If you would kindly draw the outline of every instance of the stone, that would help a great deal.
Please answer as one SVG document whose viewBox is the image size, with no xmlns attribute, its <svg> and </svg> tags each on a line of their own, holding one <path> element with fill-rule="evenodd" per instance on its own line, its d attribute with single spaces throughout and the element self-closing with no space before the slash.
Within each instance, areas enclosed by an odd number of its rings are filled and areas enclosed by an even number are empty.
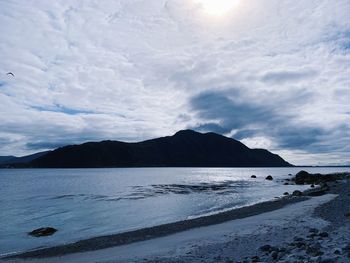
<svg viewBox="0 0 350 263">
<path fill-rule="evenodd" d="M 327 183 L 326 182 L 322 182 L 321 184 L 320 182 L 320 187 L 323 189 L 329 189 L 329 187 Z"/>
<path fill-rule="evenodd" d="M 259 248 L 259 249 L 264 252 L 270 252 L 270 251 L 272 247 L 269 245 L 264 245 Z"/>
<path fill-rule="evenodd" d="M 319 231 L 319 230 L 315 228 L 312 228 L 308 231 L 311 233 L 318 233 Z"/>
<path fill-rule="evenodd" d="M 333 253 L 337 255 L 340 255 L 341 253 L 342 252 L 338 249 L 335 249 Z"/>
<path fill-rule="evenodd" d="M 326 232 L 321 232 L 319 235 L 320 237 L 325 238 L 329 236 L 330 235 Z"/>
<path fill-rule="evenodd" d="M 334 263 L 338 261 L 334 258 L 328 257 L 326 258 L 322 258 L 320 262 L 321 263 Z"/>
<path fill-rule="evenodd" d="M 251 175 L 251 178 L 257 178 L 256 175 Z"/>
<path fill-rule="evenodd" d="M 271 180 L 269 181 L 273 180 L 273 177 L 270 175 L 269 175 L 264 179 L 269 180 Z"/>
<path fill-rule="evenodd" d="M 293 239 L 293 240 L 297 242 L 301 242 L 304 241 L 304 238 L 295 236 Z"/>
<path fill-rule="evenodd" d="M 284 192 L 284 194 L 282 195 L 288 196 L 290 194 L 288 192 Z"/>
<path fill-rule="evenodd" d="M 350 243 L 349 243 L 345 246 L 344 246 L 342 250 L 348 252 L 350 252 Z"/>
<path fill-rule="evenodd" d="M 311 257 L 315 257 L 320 256 L 324 254 L 321 250 L 319 250 L 321 249 L 315 246 L 309 246 L 306 250 L 306 252 L 307 254 L 313 256 Z"/>
<path fill-rule="evenodd" d="M 302 241 L 297 241 L 299 242 L 295 242 L 295 246 L 298 248 L 305 248 L 306 247 L 306 243 Z"/>
<path fill-rule="evenodd" d="M 50 227 L 42 227 L 44 228 L 39 228 L 32 231 L 28 233 L 28 235 L 36 237 L 40 237 L 53 235 L 56 231 L 58 231 L 57 229 Z"/>
<path fill-rule="evenodd" d="M 300 191 L 298 190 L 294 190 L 296 191 L 293 191 L 292 196 L 301 196 L 304 194 Z"/>
<path fill-rule="evenodd" d="M 310 175 L 308 172 L 307 172 L 303 170 L 299 172 L 298 172 L 295 177 L 295 183 L 298 184 L 304 184 L 308 177 L 309 179 Z"/>
<path fill-rule="evenodd" d="M 253 263 L 259 262 L 260 258 L 257 256 L 253 256 L 251 259 Z"/>
<path fill-rule="evenodd" d="M 273 251 L 275 252 L 272 252 L 271 256 L 273 260 L 277 260 L 279 255 L 277 251 Z"/>
</svg>

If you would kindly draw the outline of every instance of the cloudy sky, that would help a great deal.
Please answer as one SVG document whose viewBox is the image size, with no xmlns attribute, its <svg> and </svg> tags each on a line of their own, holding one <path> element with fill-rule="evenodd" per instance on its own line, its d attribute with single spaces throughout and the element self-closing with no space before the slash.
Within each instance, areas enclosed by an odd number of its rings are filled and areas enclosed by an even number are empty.
<svg viewBox="0 0 350 263">
<path fill-rule="evenodd" d="M 199 131 L 214 131 L 240 140 L 250 147 L 263 147 L 277 153 L 294 164 L 350 164 L 350 0 L 137 0 L 136 0 L 0 0 L 0 155 L 23 155 L 72 143 L 108 139 L 135 141 L 172 134 L 181 129 L 190 128 Z M 6 75 L 12 71 L 16 76 Z"/>
</svg>

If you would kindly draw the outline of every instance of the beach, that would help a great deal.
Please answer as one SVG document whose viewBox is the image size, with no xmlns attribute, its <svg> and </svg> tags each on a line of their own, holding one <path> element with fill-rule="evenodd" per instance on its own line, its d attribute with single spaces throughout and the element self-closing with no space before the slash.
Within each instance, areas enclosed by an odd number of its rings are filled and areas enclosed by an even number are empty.
<svg viewBox="0 0 350 263">
<path fill-rule="evenodd" d="M 350 183 L 348 179 L 328 182 L 329 191 L 316 188 L 313 193 L 320 192 L 320 196 L 307 196 L 307 192 L 302 196 L 289 196 L 276 200 L 213 215 L 126 233 L 83 240 L 76 243 L 24 253 L 11 258 L 1 259 L 5 262 L 350 262 L 350 195 Z"/>
</svg>

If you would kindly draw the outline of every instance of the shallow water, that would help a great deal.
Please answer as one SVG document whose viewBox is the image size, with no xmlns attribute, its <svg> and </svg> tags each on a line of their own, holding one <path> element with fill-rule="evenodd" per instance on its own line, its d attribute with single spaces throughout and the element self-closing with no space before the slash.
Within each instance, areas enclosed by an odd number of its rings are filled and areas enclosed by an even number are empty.
<svg viewBox="0 0 350 263">
<path fill-rule="evenodd" d="M 5 254 L 67 243 L 95 236 L 118 233 L 141 228 L 215 213 L 229 209 L 240 207 L 281 196 L 284 192 L 307 188 L 307 186 L 284 186 L 280 180 L 298 172 L 302 168 L 131 168 L 127 169 L 22 169 L 0 170 L 0 254 Z M 43 226 L 52 226 L 59 230 L 55 235 L 48 237 L 36 238 L 28 236 L 27 232 Z M 346 171 L 348 168 L 303 168 L 308 171 L 325 173 Z M 276 180 L 270 181 L 263 179 L 268 175 L 272 175 Z M 254 173 L 258 179 L 250 178 Z"/>
</svg>

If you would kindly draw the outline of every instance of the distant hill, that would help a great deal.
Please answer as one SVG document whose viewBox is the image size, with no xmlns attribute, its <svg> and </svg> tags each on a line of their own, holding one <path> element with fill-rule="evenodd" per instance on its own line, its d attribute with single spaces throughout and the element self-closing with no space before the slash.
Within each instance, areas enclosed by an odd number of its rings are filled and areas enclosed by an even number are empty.
<svg viewBox="0 0 350 263">
<path fill-rule="evenodd" d="M 14 156 L 0 156 L 0 164 L 6 163 L 7 161 L 13 158 L 17 158 Z"/>
<path fill-rule="evenodd" d="M 145 141 L 136 143 L 129 143 L 117 141 L 112 141 L 90 142 L 79 145 L 71 145 L 59 148 L 29 162 L 27 166 L 41 168 L 82 168 L 117 167 L 279 167 L 292 166 L 288 162 L 284 161 L 281 157 L 266 150 L 260 149 L 250 149 L 239 141 L 214 133 L 206 133 L 204 134 L 189 130 L 178 131 L 175 135 Z"/>
<path fill-rule="evenodd" d="M 25 156 L 20 157 L 12 156 L 0 156 L 0 165 L 6 165 L 19 164 L 23 164 L 28 163 L 50 152 L 51 151 L 43 151 L 45 152 L 41 152 Z"/>
</svg>

